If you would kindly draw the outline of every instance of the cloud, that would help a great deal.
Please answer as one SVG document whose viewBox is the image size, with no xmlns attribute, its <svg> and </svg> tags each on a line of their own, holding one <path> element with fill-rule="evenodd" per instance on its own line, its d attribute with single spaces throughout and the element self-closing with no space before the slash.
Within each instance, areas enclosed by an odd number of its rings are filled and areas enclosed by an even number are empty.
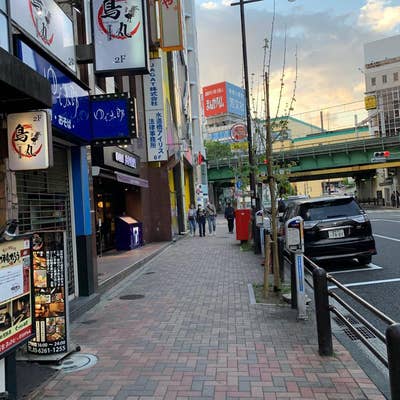
<svg viewBox="0 0 400 400">
<path fill-rule="evenodd" d="M 388 0 L 367 0 L 367 3 L 362 7 L 358 22 L 359 22 L 360 26 L 366 26 L 376 32 L 387 32 L 395 29 L 400 23 L 400 6 L 390 6 Z"/>
<path fill-rule="evenodd" d="M 217 8 L 218 8 L 218 7 L 217 3 L 212 1 L 208 1 L 208 2 L 201 3 L 200 7 L 207 10 L 213 10 Z"/>
</svg>

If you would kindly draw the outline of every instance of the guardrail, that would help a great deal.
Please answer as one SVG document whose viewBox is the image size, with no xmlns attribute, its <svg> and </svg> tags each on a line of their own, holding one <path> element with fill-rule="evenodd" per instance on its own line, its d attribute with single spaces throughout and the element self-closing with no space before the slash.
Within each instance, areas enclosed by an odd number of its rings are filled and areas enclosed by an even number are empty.
<svg viewBox="0 0 400 400">
<path fill-rule="evenodd" d="M 332 356 L 333 352 L 331 318 L 333 313 L 363 344 L 389 371 L 391 400 L 400 400 L 400 324 L 395 321 L 352 291 L 308 258 L 304 257 L 305 272 L 313 276 L 311 281 L 309 275 L 305 281 L 314 290 L 314 296 L 319 352 L 320 356 Z M 335 289 L 339 290 L 365 309 L 385 324 L 388 325 L 384 334 L 380 331 L 370 322 L 338 294 L 328 287 L 328 282 L 334 285 Z M 343 314 L 342 309 L 346 310 L 350 315 L 369 331 L 374 334 L 377 339 L 386 346 L 387 354 L 387 358 L 379 352 Z M 292 299 L 296 297 L 295 285 L 292 281 Z M 341 306 L 339 307 L 331 303 L 331 298 Z"/>
</svg>

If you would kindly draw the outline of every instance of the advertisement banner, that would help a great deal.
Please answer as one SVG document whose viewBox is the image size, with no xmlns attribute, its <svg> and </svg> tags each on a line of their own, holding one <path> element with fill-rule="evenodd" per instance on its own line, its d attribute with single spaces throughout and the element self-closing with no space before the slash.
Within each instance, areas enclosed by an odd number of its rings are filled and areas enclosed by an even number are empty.
<svg viewBox="0 0 400 400">
<path fill-rule="evenodd" d="M 51 126 L 48 115 L 46 111 L 37 111 L 33 112 L 7 114 L 8 147 L 9 163 L 10 170 L 15 171 L 25 170 L 48 169 L 52 164 L 52 149 Z"/>
<path fill-rule="evenodd" d="M 38 44 L 44 48 L 57 58 L 71 70 L 75 72 L 76 68 L 75 48 L 74 44 L 73 23 L 57 4 L 54 0 L 14 0 L 10 2 L 10 13 L 12 20 Z"/>
<path fill-rule="evenodd" d="M 129 143 L 135 132 L 135 115 L 133 101 L 128 97 L 126 93 L 115 94 L 91 96 L 91 109 L 92 141 L 102 143 L 106 140 L 112 140 L 125 139 Z"/>
<path fill-rule="evenodd" d="M 227 101 L 226 86 L 224 81 L 220 83 L 214 84 L 203 88 L 203 104 L 204 114 L 206 118 L 215 116 L 223 114 L 227 112 Z"/>
<path fill-rule="evenodd" d="M 0 357 L 22 344 L 33 336 L 33 319 L 31 261 L 31 243 L 29 239 L 18 239 L 0 244 Z"/>
<path fill-rule="evenodd" d="M 245 90 L 239 87 L 228 82 L 226 82 L 226 86 L 227 108 L 227 112 L 244 118 L 246 115 L 246 103 Z"/>
<path fill-rule="evenodd" d="M 182 26 L 181 17 L 181 7 L 180 0 L 164 0 L 159 2 L 160 8 L 160 24 L 161 28 L 160 37 L 160 46 L 162 50 L 167 51 L 182 50 L 183 48 Z"/>
<path fill-rule="evenodd" d="M 143 77 L 143 85 L 145 104 L 147 144 L 148 161 L 164 161 L 168 159 L 166 140 L 165 118 L 164 113 L 164 106 L 162 64 L 162 62 L 160 58 L 150 60 L 150 75 L 148 75 Z"/>
<path fill-rule="evenodd" d="M 147 16 L 146 1 L 142 0 L 92 0 L 93 37 L 95 52 L 95 67 L 96 73 L 107 75 L 112 75 L 121 74 L 125 72 L 134 73 L 148 73 L 148 57 Z"/>
<path fill-rule="evenodd" d="M 66 289 L 65 252 L 65 240 L 63 231 L 51 231 L 47 232 L 34 233 L 32 241 L 33 271 L 34 277 L 34 292 L 35 300 L 34 304 L 35 314 L 36 337 L 28 342 L 28 352 L 41 355 L 57 354 L 67 352 L 67 332 Z"/>
<path fill-rule="evenodd" d="M 18 56 L 24 63 L 43 76 L 51 83 L 52 99 L 51 121 L 54 127 L 56 127 L 61 131 L 67 133 L 67 139 L 73 139 L 86 143 L 90 142 L 91 138 L 89 100 L 88 91 L 84 89 L 57 68 L 42 57 L 22 41 L 16 40 Z"/>
</svg>

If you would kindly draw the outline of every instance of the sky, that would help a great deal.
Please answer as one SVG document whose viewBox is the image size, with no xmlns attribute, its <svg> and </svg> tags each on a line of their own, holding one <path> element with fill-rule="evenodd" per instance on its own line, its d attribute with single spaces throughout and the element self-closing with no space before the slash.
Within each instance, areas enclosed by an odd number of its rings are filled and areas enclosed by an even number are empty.
<svg viewBox="0 0 400 400">
<path fill-rule="evenodd" d="M 356 113 L 359 121 L 366 115 L 363 109 L 364 87 L 364 44 L 373 41 L 400 34 L 400 0 L 297 0 L 293 3 L 286 0 L 275 0 L 275 19 L 272 40 L 270 76 L 271 116 L 283 115 L 294 97 L 292 116 L 319 125 L 321 109 L 323 112 L 325 128 L 334 129 L 351 126 Z M 243 63 L 239 6 L 230 6 L 231 0 L 195 0 L 201 87 L 226 80 L 243 88 Z M 264 0 L 245 5 L 245 15 L 250 93 L 252 108 L 261 118 L 265 112 L 263 100 L 263 66 L 265 37 L 271 45 L 271 28 L 273 16 L 274 0 Z M 278 103 L 281 81 L 283 81 L 283 96 L 278 110 Z"/>
</svg>

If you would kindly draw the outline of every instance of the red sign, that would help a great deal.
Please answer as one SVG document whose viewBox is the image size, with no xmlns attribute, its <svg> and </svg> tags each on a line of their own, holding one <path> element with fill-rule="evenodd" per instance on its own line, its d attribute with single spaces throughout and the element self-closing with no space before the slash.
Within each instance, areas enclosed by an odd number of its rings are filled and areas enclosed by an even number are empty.
<svg viewBox="0 0 400 400">
<path fill-rule="evenodd" d="M 231 138 L 235 141 L 242 141 L 248 138 L 247 128 L 246 125 L 241 123 L 237 123 L 231 127 Z"/>
<path fill-rule="evenodd" d="M 220 83 L 214 84 L 203 88 L 203 105 L 204 113 L 205 117 L 210 117 L 215 116 L 226 113 L 228 109 L 227 104 L 226 85 L 225 81 Z"/>
</svg>

